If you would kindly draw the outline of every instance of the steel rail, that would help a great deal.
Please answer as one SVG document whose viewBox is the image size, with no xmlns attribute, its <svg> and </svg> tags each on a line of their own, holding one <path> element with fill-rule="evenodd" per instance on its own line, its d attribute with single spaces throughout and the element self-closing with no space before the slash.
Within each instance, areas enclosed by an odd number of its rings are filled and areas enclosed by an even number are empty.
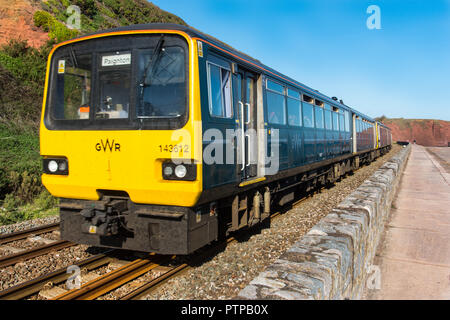
<svg viewBox="0 0 450 320">
<path fill-rule="evenodd" d="M 119 287 L 157 267 L 162 263 L 170 261 L 174 257 L 162 257 L 152 254 L 147 259 L 137 259 L 127 264 L 93 280 L 83 285 L 78 289 L 73 289 L 52 299 L 54 300 L 93 300 Z M 155 256 L 155 259 L 150 259 Z"/>
<path fill-rule="evenodd" d="M 17 263 L 26 260 L 39 256 L 49 253 L 55 250 L 59 250 L 76 245 L 76 244 L 68 241 L 62 240 L 58 240 L 54 242 L 46 245 L 45 245 L 13 254 L 0 258 L 0 268 L 6 267 Z"/>
<path fill-rule="evenodd" d="M 31 235 L 37 235 L 50 232 L 59 229 L 59 223 L 55 223 L 47 225 L 46 225 L 33 228 L 25 230 L 7 234 L 3 235 L 0 235 L 0 244 L 4 244 L 5 243 L 14 241 L 24 239 L 30 236 Z"/>
<path fill-rule="evenodd" d="M 67 272 L 67 268 L 62 268 L 53 272 L 19 284 L 9 288 L 0 292 L 0 300 L 15 300 L 22 299 L 37 293 L 43 289 L 44 285 L 50 282 L 53 284 L 58 284 L 67 280 L 72 275 Z M 99 254 L 74 264 L 81 268 L 90 271 L 106 264 L 113 260 L 113 258 L 109 257 L 105 254 Z M 112 252 L 112 250 L 107 252 L 107 253 Z"/>
<path fill-rule="evenodd" d="M 164 283 L 176 276 L 188 270 L 191 266 L 186 263 L 182 263 L 184 264 L 179 265 L 164 273 L 160 276 L 141 286 L 124 296 L 118 300 L 137 300 L 143 296 L 148 294 Z M 222 242 L 210 248 L 200 256 L 196 257 L 192 262 L 194 265 L 196 261 L 200 261 L 207 256 L 208 256 L 217 250 L 220 246 L 228 244 L 237 240 L 233 237 L 229 237 L 225 242 Z"/>
<path fill-rule="evenodd" d="M 160 286 L 174 277 L 190 269 L 190 264 L 185 263 L 171 269 L 160 276 L 141 286 L 124 296 L 118 300 L 137 300 L 146 295 L 156 290 Z M 222 245 L 232 243 L 237 241 L 237 239 L 233 237 L 229 237 L 226 241 L 218 244 L 212 247 L 200 256 L 195 258 L 194 263 L 199 260 L 209 255 L 216 250 Z M 301 203 L 308 199 L 310 195 L 308 195 L 290 204 L 292 208 L 297 206 Z M 270 218 L 272 220 L 282 214 L 281 209 L 271 215 Z M 320 188 L 317 192 L 320 192 L 324 188 Z"/>
</svg>

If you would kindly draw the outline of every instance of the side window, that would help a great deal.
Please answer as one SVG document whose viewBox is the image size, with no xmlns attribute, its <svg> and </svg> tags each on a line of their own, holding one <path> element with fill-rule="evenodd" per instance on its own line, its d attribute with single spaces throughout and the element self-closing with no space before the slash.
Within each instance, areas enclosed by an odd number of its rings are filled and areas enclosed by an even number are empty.
<svg viewBox="0 0 450 320">
<path fill-rule="evenodd" d="M 233 116 L 231 98 L 231 72 L 228 70 L 214 64 L 208 63 L 209 97 L 209 108 L 211 116 L 226 118 L 230 118 Z"/>
<path fill-rule="evenodd" d="M 321 129 L 325 128 L 324 127 L 324 116 L 323 111 L 324 113 L 323 107 L 323 103 L 317 100 L 316 99 L 315 114 L 315 118 L 316 128 Z"/>
<path fill-rule="evenodd" d="M 301 94 L 296 91 L 289 89 L 287 89 L 287 93 L 288 95 L 287 99 L 288 113 L 288 121 L 289 125 L 296 126 L 301 126 L 302 124 L 302 119 L 301 106 L 300 95 Z"/>
<path fill-rule="evenodd" d="M 303 121 L 304 127 L 313 128 L 314 128 L 314 118 L 313 107 L 314 109 L 313 103 L 313 99 L 307 95 L 303 95 L 303 100 L 302 104 L 303 110 Z"/>
<path fill-rule="evenodd" d="M 326 104 L 325 107 L 324 113 L 325 117 L 325 128 L 328 130 L 332 130 L 332 117 L 331 108 L 330 106 Z"/>
<path fill-rule="evenodd" d="M 284 92 L 285 88 L 281 85 L 272 81 L 268 80 L 267 81 L 266 89 L 267 93 L 267 102 L 268 118 L 268 122 L 272 124 L 286 124 L 285 99 Z"/>
<path fill-rule="evenodd" d="M 339 116 L 338 112 L 334 111 L 332 112 L 333 122 L 333 130 L 335 131 L 339 131 Z"/>
<path fill-rule="evenodd" d="M 344 132 L 342 131 L 345 131 L 344 120 L 344 116 L 343 114 L 339 114 L 340 130 L 340 131 Z"/>
<path fill-rule="evenodd" d="M 350 125 L 349 112 L 347 111 L 344 112 L 345 122 L 345 126 L 346 132 L 350 132 Z"/>
</svg>

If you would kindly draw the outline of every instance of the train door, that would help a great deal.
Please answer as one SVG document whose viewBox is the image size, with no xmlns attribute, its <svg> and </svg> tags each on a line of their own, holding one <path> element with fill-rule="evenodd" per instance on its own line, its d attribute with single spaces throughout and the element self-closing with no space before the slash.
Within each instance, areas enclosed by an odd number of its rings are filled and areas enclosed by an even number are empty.
<svg viewBox="0 0 450 320">
<path fill-rule="evenodd" d="M 243 68 L 239 68 L 237 74 L 235 75 L 236 83 L 235 94 L 236 96 L 238 112 L 239 136 L 241 148 L 240 153 L 239 169 L 241 176 L 241 180 L 246 180 L 257 176 L 258 166 L 258 145 L 257 122 L 257 75 Z"/>
</svg>

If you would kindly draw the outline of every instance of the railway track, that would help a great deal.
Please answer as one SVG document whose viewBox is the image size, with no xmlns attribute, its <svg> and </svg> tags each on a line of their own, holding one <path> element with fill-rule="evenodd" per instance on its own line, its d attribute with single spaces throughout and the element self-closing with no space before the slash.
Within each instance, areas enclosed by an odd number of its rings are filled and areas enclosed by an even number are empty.
<svg viewBox="0 0 450 320">
<path fill-rule="evenodd" d="M 153 269 L 161 265 L 161 263 L 168 263 L 173 257 L 150 255 L 149 257 L 144 259 L 137 259 L 127 264 L 93 280 L 83 285 L 78 289 L 73 289 L 54 298 L 54 300 L 93 300 L 117 288 L 130 281 L 135 279 Z"/>
<path fill-rule="evenodd" d="M 76 245 L 76 244 L 68 241 L 62 240 L 57 240 L 49 244 L 26 250 L 0 258 L 0 268 L 6 267 L 23 261 L 49 253 L 56 250 L 59 250 Z"/>
<path fill-rule="evenodd" d="M 148 272 L 162 265 L 166 265 L 175 261 L 175 256 L 164 256 L 151 254 L 147 257 L 133 260 L 125 265 L 96 278 L 84 284 L 80 288 L 69 290 L 52 300 L 91 300 L 96 299 L 144 275 Z M 182 263 L 171 267 L 159 276 L 135 288 L 128 293 L 120 297 L 119 300 L 137 300 L 149 294 L 171 279 L 183 273 L 199 262 L 210 256 L 228 244 L 237 241 L 235 237 L 229 237 L 226 241 L 220 242 L 206 249 L 187 263 Z M 12 287 L 0 292 L 0 299 L 9 300 L 23 299 L 39 293 L 48 284 L 59 285 L 65 282 L 70 276 L 67 272 L 67 268 L 62 268 L 51 273 Z M 75 244 L 62 240 L 49 245 L 33 249 L 35 253 L 16 254 L 0 259 L 0 266 L 5 263 L 10 265 L 33 255 L 37 256 L 53 250 Z M 106 265 L 114 260 L 109 254 L 117 250 L 111 250 L 82 261 L 76 264 L 82 269 L 90 271 Z M 38 232 L 43 233 L 55 230 L 56 225 L 51 225 L 20 232 L 23 239 Z M 320 192 L 320 189 L 287 206 L 292 208 L 297 206 L 315 193 Z M 279 210 L 271 215 L 270 220 L 274 219 L 285 211 Z M 11 235 L 10 241 L 18 240 L 19 235 Z M 2 239 L 7 238 L 3 235 Z"/>
<path fill-rule="evenodd" d="M 51 252 L 55 250 L 59 250 L 76 245 L 68 241 L 60 240 L 54 240 L 49 243 L 29 249 L 24 249 L 13 247 L 10 248 L 6 247 L 6 250 L 15 249 L 20 251 L 6 256 L 0 257 L 0 268 L 6 267 L 28 259 L 40 256 Z M 52 223 L 54 224 L 45 225 L 29 229 L 0 236 L 0 246 L 14 241 L 23 240 L 28 238 L 55 231 L 59 229 L 59 223 Z"/>
<path fill-rule="evenodd" d="M 74 289 L 54 298 L 54 300 L 92 300 L 100 297 L 105 294 L 114 290 L 127 283 L 140 277 L 149 271 L 154 269 L 162 264 L 167 264 L 174 260 L 176 256 L 163 256 L 153 255 L 147 259 L 137 259 L 122 267 L 108 273 L 83 285 L 78 289 Z M 233 237 L 229 237 L 226 241 L 213 245 L 197 256 L 193 257 L 190 263 L 182 263 L 171 268 L 159 276 L 137 287 L 127 294 L 119 298 L 119 300 L 137 300 L 152 292 L 164 283 L 190 269 L 190 267 L 212 255 L 224 246 L 238 240 Z M 298 205 L 309 197 L 304 197 L 290 205 L 293 207 Z M 271 215 L 272 220 L 281 214 L 281 210 Z"/>
<path fill-rule="evenodd" d="M 140 286 L 124 296 L 123 296 L 118 300 L 138 300 L 156 290 L 160 286 L 164 283 L 177 276 L 185 272 L 190 269 L 190 265 L 200 261 L 204 259 L 205 257 L 210 256 L 216 252 L 221 246 L 230 244 L 237 241 L 237 239 L 233 237 L 229 237 L 223 244 L 223 242 L 209 248 L 201 256 L 195 257 L 191 264 L 184 263 L 174 267 L 160 276 Z M 297 201 L 291 204 L 290 206 L 294 207 L 299 205 L 307 199 L 311 195 L 308 195 Z M 270 219 L 272 220 L 282 214 L 281 210 L 271 214 Z M 319 192 L 324 188 L 315 191 L 314 193 Z"/>
<path fill-rule="evenodd" d="M 51 232 L 59 229 L 59 223 L 52 223 L 54 224 L 50 224 L 33 228 L 4 235 L 0 235 L 0 245 L 13 241 L 25 239 L 29 237 Z"/>
<path fill-rule="evenodd" d="M 60 284 L 67 280 L 71 275 L 67 273 L 67 268 L 62 268 L 53 272 L 9 288 L 0 292 L 0 300 L 16 300 L 23 299 L 38 293 L 49 283 L 55 285 Z M 112 250 L 105 253 L 96 255 L 90 258 L 84 260 L 76 264 L 80 269 L 84 269 L 90 271 L 107 264 L 114 259 L 107 255 L 113 251 Z"/>
</svg>

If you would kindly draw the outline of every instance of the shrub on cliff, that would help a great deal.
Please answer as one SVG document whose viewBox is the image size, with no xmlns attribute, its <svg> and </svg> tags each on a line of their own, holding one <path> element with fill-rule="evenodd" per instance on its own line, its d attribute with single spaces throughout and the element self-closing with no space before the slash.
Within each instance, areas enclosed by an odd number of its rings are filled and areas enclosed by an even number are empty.
<svg viewBox="0 0 450 320">
<path fill-rule="evenodd" d="M 35 26 L 40 27 L 41 27 L 44 31 L 49 32 L 50 27 L 52 23 L 54 20 L 53 16 L 49 13 L 45 11 L 36 11 L 33 17 L 34 22 Z"/>
<path fill-rule="evenodd" d="M 93 0 L 77 0 L 72 3 L 77 6 L 80 7 L 82 13 L 88 17 L 92 19 L 97 13 L 98 9 L 97 10 L 96 2 Z"/>
<path fill-rule="evenodd" d="M 76 30 L 70 29 L 62 23 L 57 20 L 49 13 L 45 11 L 36 11 L 34 15 L 34 23 L 36 27 L 41 27 L 44 31 L 49 32 L 49 38 L 57 43 L 68 40 L 77 36 L 80 33 Z"/>
</svg>

